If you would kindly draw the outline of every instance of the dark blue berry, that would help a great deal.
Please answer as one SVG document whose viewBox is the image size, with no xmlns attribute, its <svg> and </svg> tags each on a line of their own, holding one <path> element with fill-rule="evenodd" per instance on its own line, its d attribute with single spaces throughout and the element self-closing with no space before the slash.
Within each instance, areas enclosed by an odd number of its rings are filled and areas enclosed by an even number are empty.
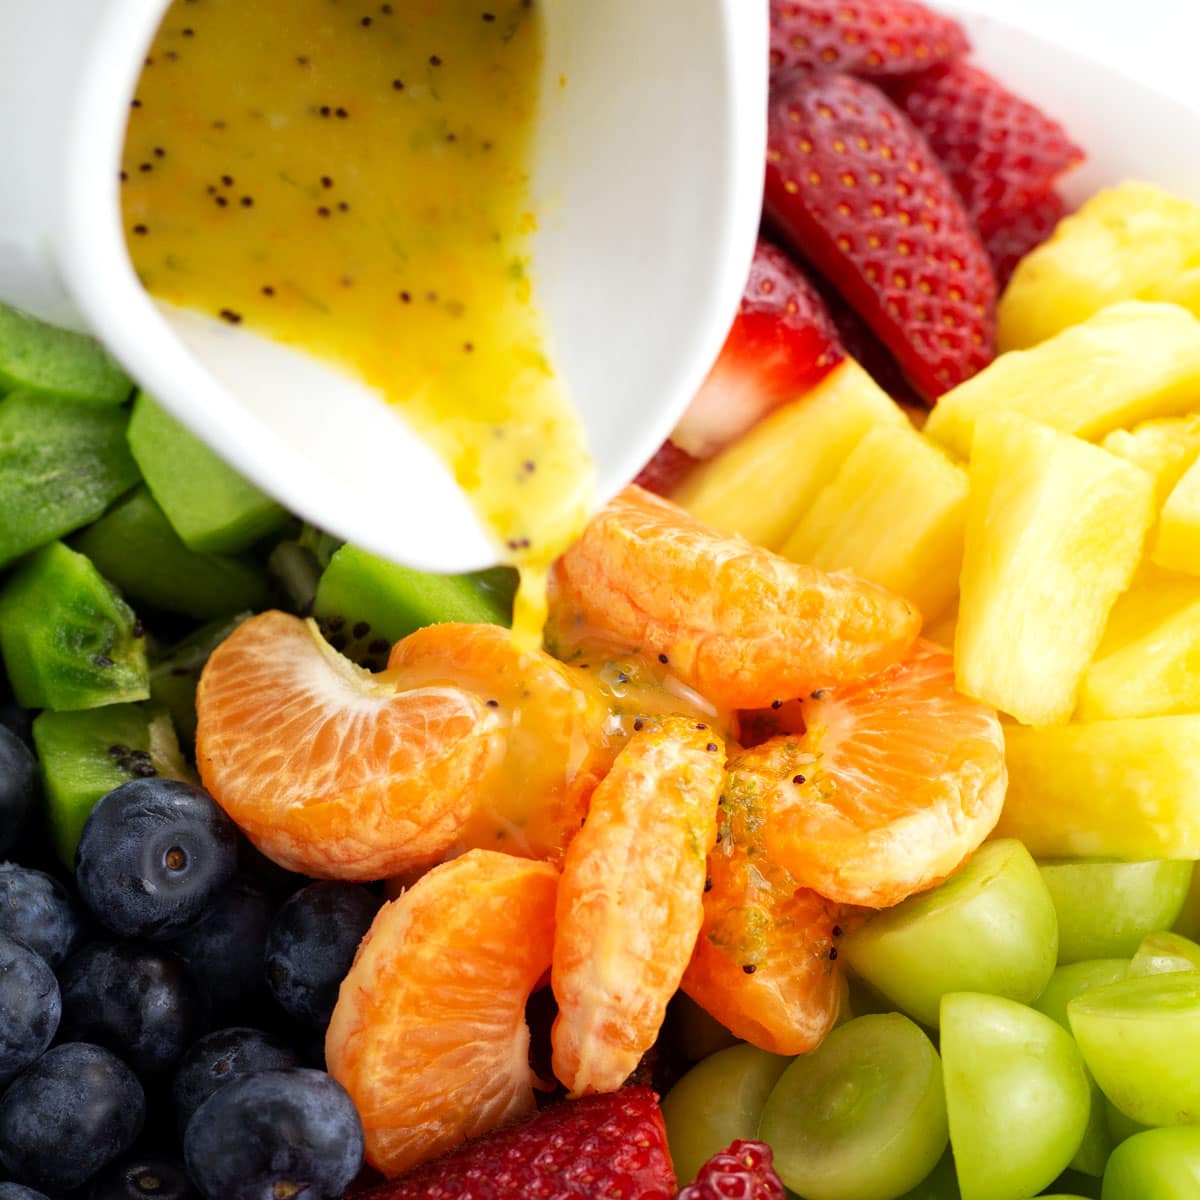
<svg viewBox="0 0 1200 1200">
<path fill-rule="evenodd" d="M 0 1165 L 18 1181 L 50 1193 L 65 1192 L 84 1183 L 103 1167 L 124 1153 L 135 1141 L 144 1121 L 145 1103 L 142 1088 L 132 1071 L 112 1053 L 98 1046 L 78 1043 L 54 1047 L 17 1078 L 0 1098 Z"/>
<path fill-rule="evenodd" d="M 202 1033 L 206 1020 L 206 1004 L 201 991 L 184 961 L 160 946 L 99 941 L 90 943 L 68 959 L 60 973 L 63 1013 L 60 1037 L 65 1041 L 89 1041 L 108 1047 L 130 1064 L 139 1075 L 152 1080 L 173 1068 L 188 1046 Z"/>
<path fill-rule="evenodd" d="M 59 987 L 53 971 L 45 961 L 25 944 L 0 932 L 0 1088 L 41 1056 L 52 1040 L 60 1022 L 61 1006 Z"/>
<path fill-rule="evenodd" d="M 44 1193 L 21 1185 L 9 1182 L 1 1182 L 0 1187 L 0 1200 L 48 1200 Z"/>
<path fill-rule="evenodd" d="M 340 1196 L 361 1169 L 364 1131 L 348 1093 L 330 1075 L 307 1068 L 268 1071 L 243 1077 L 218 1090 L 196 1111 L 185 1132 L 184 1150 L 188 1173 L 207 1200 L 268 1200 L 286 1196 L 294 1200 L 322 1200 Z"/>
<path fill-rule="evenodd" d="M 200 1193 L 192 1186 L 182 1162 L 172 1159 L 135 1152 L 125 1158 L 110 1165 L 97 1176 L 88 1192 L 87 1200 L 200 1200 Z"/>
<path fill-rule="evenodd" d="M 339 988 L 352 963 L 357 948 L 381 903 L 361 885 L 323 880 L 300 889 L 283 904 L 276 915 L 266 943 L 266 980 L 280 1006 L 296 1020 L 322 1028 L 327 1025 L 335 1005 Z"/>
<path fill-rule="evenodd" d="M 295 1051 L 281 1039 L 272 1034 L 248 1027 L 233 1027 L 212 1032 L 192 1045 L 179 1063 L 172 1086 L 172 1094 L 180 1130 L 185 1129 L 190 1118 L 204 1101 L 217 1090 L 240 1077 L 262 1071 L 299 1066 L 299 1058 Z"/>
<path fill-rule="evenodd" d="M 17 839 L 37 794 L 37 772 L 35 759 L 27 745 L 6 725 L 0 724 L 0 854 L 7 853 Z"/>
<path fill-rule="evenodd" d="M 99 800 L 86 822 L 76 854 L 76 882 L 84 902 L 104 925 L 122 936 L 166 939 L 176 936 L 197 922 L 234 874 L 236 867 L 236 828 L 204 790 L 176 780 L 146 778 L 125 783 Z"/>
<path fill-rule="evenodd" d="M 197 981 L 208 995 L 215 1020 L 236 1019 L 253 1010 L 265 1011 L 267 999 L 264 966 L 266 942 L 275 906 L 264 884 L 246 875 L 239 875 L 210 905 L 207 913 L 198 924 L 170 943 L 170 948 L 189 964 Z"/>
<path fill-rule="evenodd" d="M 79 911 L 63 885 L 46 873 L 12 863 L 1 863 L 0 868 L 0 930 L 24 942 L 53 967 L 59 966 L 78 946 L 83 936 L 83 926 Z"/>
</svg>

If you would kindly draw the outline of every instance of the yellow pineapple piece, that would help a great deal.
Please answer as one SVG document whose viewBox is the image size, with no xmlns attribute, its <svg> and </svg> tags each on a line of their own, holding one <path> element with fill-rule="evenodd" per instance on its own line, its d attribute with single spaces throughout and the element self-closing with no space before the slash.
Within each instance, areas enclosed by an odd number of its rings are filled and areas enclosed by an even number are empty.
<svg viewBox="0 0 1200 1200">
<path fill-rule="evenodd" d="M 989 703 L 1028 725 L 1048 725 L 1067 720 L 1074 709 L 1079 682 L 1101 639 L 1112 605 L 1134 575 L 1154 512 L 1153 485 L 1146 472 L 1104 450 L 1013 413 L 995 413 L 981 418 L 969 472 L 969 498 L 955 650 L 956 681 L 961 691 Z"/>
<path fill-rule="evenodd" d="M 1130 859 L 1200 859 L 1200 714 L 1074 724 L 1040 729 L 1005 726 L 1008 795 L 994 835 L 1018 838 L 1037 857 L 1111 857 Z"/>
<path fill-rule="evenodd" d="M 1152 555 L 1153 561 L 1161 566 L 1195 575 L 1200 573 L 1200 460 L 1192 464 L 1175 485 L 1162 508 L 1157 535 Z"/>
<path fill-rule="evenodd" d="M 1110 307 L 1029 350 L 1002 354 L 984 370 L 941 397 L 924 430 L 963 458 L 970 454 L 975 422 L 984 412 L 1018 411 L 1058 430 L 1090 439 L 1149 418 L 1184 414 L 1195 407 L 1200 396 L 1200 321 L 1185 309 L 1169 304 L 1130 301 Z"/>
<path fill-rule="evenodd" d="M 926 639 L 952 650 L 954 646 L 958 621 L 958 606 L 955 604 L 923 628 L 922 635 Z"/>
<path fill-rule="evenodd" d="M 967 497 L 967 472 L 915 429 L 878 426 L 866 433 L 846 458 L 834 479 L 821 491 L 782 547 L 784 556 L 829 570 L 847 569 L 886 586 L 912 601 L 925 616 L 937 616 L 951 604 L 957 591 Z"/>
<path fill-rule="evenodd" d="M 1115 430 L 1104 437 L 1100 444 L 1108 451 L 1137 464 L 1147 471 L 1154 478 L 1157 503 L 1161 506 L 1184 473 L 1200 455 L 1200 416 L 1148 420 L 1129 430 Z"/>
<path fill-rule="evenodd" d="M 1111 304 L 1128 299 L 1167 299 L 1176 277 L 1200 264 L 1200 206 L 1148 183 L 1128 182 L 1097 193 L 1074 214 L 1061 221 L 1052 237 L 1021 260 L 998 307 L 998 339 L 1002 351 L 1030 347 L 1089 317 Z"/>
<path fill-rule="evenodd" d="M 1076 719 L 1090 721 L 1200 712 L 1200 580 L 1178 576 L 1149 566 L 1140 571 L 1132 587 L 1117 600 L 1093 662 L 1087 668 L 1080 687 Z"/>
<path fill-rule="evenodd" d="M 777 550 L 818 493 L 830 481 L 853 446 L 872 427 L 883 424 L 899 428 L 908 425 L 903 412 L 858 364 L 847 358 L 801 398 L 775 410 L 719 455 L 695 469 L 671 498 L 704 521 L 725 532 L 737 532 L 758 544 Z"/>
<path fill-rule="evenodd" d="M 1173 303 L 1188 309 L 1200 318 L 1200 264 L 1155 286 L 1149 290 L 1145 298 Z"/>
</svg>

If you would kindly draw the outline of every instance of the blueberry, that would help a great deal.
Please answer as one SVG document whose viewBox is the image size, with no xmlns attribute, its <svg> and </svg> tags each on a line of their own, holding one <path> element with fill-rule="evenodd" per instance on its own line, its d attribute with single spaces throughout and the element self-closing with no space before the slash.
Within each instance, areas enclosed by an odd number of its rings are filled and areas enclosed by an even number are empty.
<svg viewBox="0 0 1200 1200">
<path fill-rule="evenodd" d="M 61 1040 L 94 1042 L 112 1049 L 146 1079 L 155 1079 L 170 1070 L 204 1028 L 207 1007 L 200 989 L 183 960 L 161 947 L 145 944 L 98 941 L 89 943 L 67 960 L 60 972 L 63 1004 Z"/>
<path fill-rule="evenodd" d="M 21 1185 L 9 1182 L 0 1182 L 0 1200 L 48 1200 L 44 1193 Z"/>
<path fill-rule="evenodd" d="M 131 1070 L 114 1055 L 99 1046 L 77 1043 L 52 1048 L 13 1082 L 0 1099 L 0 1165 L 20 1182 L 48 1192 L 64 1192 L 81 1185 L 131 1146 L 142 1127 L 145 1109 L 144 1091 Z"/>
<path fill-rule="evenodd" d="M 35 759 L 28 747 L 7 725 L 0 724 L 0 854 L 7 853 L 16 840 L 37 795 L 37 771 Z"/>
<path fill-rule="evenodd" d="M 294 1068 L 267 1071 L 239 1078 L 211 1095 L 193 1115 L 184 1137 L 184 1153 L 189 1174 L 207 1200 L 273 1200 L 284 1196 L 294 1200 L 322 1200 L 340 1196 L 361 1168 L 364 1144 L 361 1122 L 348 1094 L 333 1078 L 323 1072 Z"/>
<path fill-rule="evenodd" d="M 324 1028 L 330 1019 L 341 983 L 351 965 L 358 946 L 380 905 L 380 900 L 358 884 L 324 881 L 313 883 L 292 895 L 279 909 L 268 936 L 266 954 L 266 979 L 281 1008 L 298 1021 Z"/>
<path fill-rule="evenodd" d="M 199 1194 L 193 1186 L 182 1163 L 169 1158 L 135 1152 L 129 1156 L 108 1166 L 93 1182 L 88 1194 L 88 1200 L 200 1200 Z"/>
<path fill-rule="evenodd" d="M 198 924 L 170 943 L 170 948 L 188 963 L 201 987 L 207 992 L 215 1019 L 245 1019 L 244 1014 L 256 1008 L 263 1010 L 268 1002 L 264 970 L 265 946 L 275 906 L 264 884 L 246 875 L 239 875 L 210 905 L 207 913 Z"/>
<path fill-rule="evenodd" d="M 0 863 L 0 930 L 25 943 L 53 967 L 58 967 L 79 944 L 83 936 L 83 927 L 79 911 L 63 885 L 46 873 L 12 863 Z"/>
<path fill-rule="evenodd" d="M 61 1004 L 59 985 L 50 966 L 29 947 L 6 934 L 0 933 L 0 1087 L 4 1086 L 19 1073 L 41 1056 L 52 1040 L 60 1022 Z"/>
<path fill-rule="evenodd" d="M 84 827 L 76 855 L 76 882 L 83 900 L 99 920 L 119 936 L 164 939 L 174 937 L 198 921 L 219 892 L 231 881 L 236 868 L 236 829 L 230 820 L 204 790 L 176 780 L 150 778 L 128 781 L 103 797 L 95 806 Z"/>
</svg>

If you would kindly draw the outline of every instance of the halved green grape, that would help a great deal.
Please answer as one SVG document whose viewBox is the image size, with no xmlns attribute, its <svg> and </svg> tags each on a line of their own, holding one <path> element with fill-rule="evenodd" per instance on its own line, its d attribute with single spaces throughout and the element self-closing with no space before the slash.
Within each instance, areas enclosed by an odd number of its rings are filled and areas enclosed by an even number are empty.
<svg viewBox="0 0 1200 1200">
<path fill-rule="evenodd" d="M 1067 1005 L 1072 1030 L 1090 1070 L 1108 1098 L 1128 1117 L 1148 1126 L 1200 1123 L 1200 972 L 1183 972 L 1126 979 L 1078 996 Z"/>
<path fill-rule="evenodd" d="M 1104 1111 L 1107 1128 L 1114 1148 L 1121 1143 L 1131 1137 L 1146 1130 L 1150 1127 L 1133 1120 L 1123 1113 L 1105 1097 L 1104 1102 Z"/>
<path fill-rule="evenodd" d="M 1114 1151 L 1105 1174 L 1102 1194 L 1103 1200 L 1194 1200 L 1200 1193 L 1200 1126 L 1152 1129 L 1138 1134 L 1125 1141 Z"/>
<path fill-rule="evenodd" d="M 1022 844 L 1012 839 L 1000 839 L 983 845 L 962 870 L 941 885 L 882 912 L 845 938 L 841 953 L 854 971 L 885 996 L 900 1010 L 927 1025 L 937 1026 L 941 996 L 955 991 L 978 991 L 1030 1002 L 1042 992 L 1055 966 L 1057 946 L 1057 928 L 1053 903 L 1036 864 Z"/>
<path fill-rule="evenodd" d="M 1075 996 L 1096 987 L 1103 986 L 1126 978 L 1129 971 L 1130 960 L 1126 958 L 1088 960 L 1057 967 L 1043 991 L 1033 1003 L 1034 1007 L 1053 1019 L 1070 1032 L 1070 1025 L 1067 1014 L 1067 1005 Z"/>
<path fill-rule="evenodd" d="M 790 1060 L 769 1053 L 747 1044 L 739 1044 L 719 1051 L 697 1064 L 678 1081 L 662 1101 L 662 1108 L 670 1149 L 680 1186 L 691 1181 L 701 1166 L 714 1154 L 726 1148 L 736 1139 L 752 1139 L 756 1137 L 760 1117 L 769 1095 Z"/>
<path fill-rule="evenodd" d="M 1068 1033 L 1046 1015 L 1008 999 L 976 993 L 954 993 L 942 999 L 941 1042 L 951 1143 L 963 1200 L 1021 1200 L 1050 1185 L 1071 1161 L 1087 1129 L 1090 1106 L 1089 1083 L 1079 1051 Z"/>
<path fill-rule="evenodd" d="M 903 1194 L 898 1200 L 961 1200 L 953 1158 L 948 1148 L 930 1174 L 913 1188 Z"/>
<path fill-rule="evenodd" d="M 1191 939 L 1200 941 L 1200 865 L 1194 863 L 1189 887 L 1183 905 L 1172 927 L 1173 931 Z"/>
<path fill-rule="evenodd" d="M 1057 911 L 1059 934 L 1058 962 L 1072 963 L 1084 960 L 1132 956 L 1147 932 L 1169 929 L 1181 910 L 1190 882 L 1193 863 L 1185 861 L 1159 860 L 1124 862 L 1092 860 L 1042 862 L 1041 870 Z"/>
<path fill-rule="evenodd" d="M 774 1149 L 776 1170 L 783 1182 L 808 1200 L 892 1200 L 927 1177 L 946 1149 L 947 1127 L 940 1058 L 926 1034 L 907 1017 L 894 1013 L 865 1015 L 834 1029 L 815 1051 L 797 1058 L 784 1072 L 769 1097 L 760 1122 L 759 1136 Z"/>
<path fill-rule="evenodd" d="M 1147 935 L 1140 944 L 1129 965 L 1128 973 L 1130 977 L 1200 970 L 1200 945 L 1190 939 L 1169 931 L 1159 931 Z"/>
</svg>

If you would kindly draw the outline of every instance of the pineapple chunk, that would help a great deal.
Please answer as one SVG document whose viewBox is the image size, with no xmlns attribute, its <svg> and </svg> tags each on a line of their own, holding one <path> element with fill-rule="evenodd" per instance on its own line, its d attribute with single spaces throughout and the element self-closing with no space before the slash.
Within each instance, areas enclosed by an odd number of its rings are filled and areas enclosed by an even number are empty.
<svg viewBox="0 0 1200 1200">
<path fill-rule="evenodd" d="M 1064 432 L 1092 438 L 1148 418 L 1183 414 L 1194 408 L 1200 395 L 1200 321 L 1183 308 L 1167 304 L 1130 301 L 1109 308 L 1029 350 L 1003 354 L 980 373 L 942 396 L 924 430 L 962 457 L 969 457 L 976 420 L 987 411 L 1017 411 Z"/>
<path fill-rule="evenodd" d="M 1200 859 L 1200 714 L 1098 722 L 1039 729 L 1005 726 L 1008 795 L 994 836 L 1018 838 L 1037 857 L 1111 857 L 1130 859 Z"/>
<path fill-rule="evenodd" d="M 922 632 L 924 638 L 948 649 L 953 649 L 955 641 L 958 619 L 958 607 L 956 603 L 944 613 L 925 626 Z"/>
<path fill-rule="evenodd" d="M 1078 720 L 1089 721 L 1200 712 L 1200 580 L 1182 578 L 1150 567 L 1141 571 L 1133 586 L 1115 604 L 1097 654 L 1082 679 L 1076 716 Z"/>
<path fill-rule="evenodd" d="M 1157 536 L 1152 555 L 1153 561 L 1163 567 L 1193 574 L 1200 574 L 1200 461 L 1196 461 L 1182 476 L 1171 492 L 1162 508 Z"/>
<path fill-rule="evenodd" d="M 1108 305 L 1127 299 L 1168 298 L 1177 276 L 1200 264 L 1200 206 L 1148 183 L 1128 182 L 1100 192 L 1059 224 L 1053 236 L 1021 260 L 998 307 L 998 341 L 1004 351 L 1029 347 L 1087 319 Z"/>
<path fill-rule="evenodd" d="M 969 499 L 955 651 L 956 680 L 960 690 L 997 707 L 1025 724 L 1046 725 L 1067 720 L 1074 709 L 1079 682 L 1101 639 L 1109 611 L 1134 574 L 1154 512 L 1152 481 L 1143 470 L 1096 447 L 1011 412 L 983 416 L 969 470 Z"/>
<path fill-rule="evenodd" d="M 758 544 L 777 550 L 818 493 L 830 481 L 851 449 L 871 427 L 882 424 L 900 428 L 908 424 L 901 410 L 859 365 L 848 358 L 801 398 L 774 411 L 719 455 L 695 469 L 671 498 L 696 516 L 721 531 L 739 533 Z"/>
<path fill-rule="evenodd" d="M 1183 474 L 1200 455 L 1200 416 L 1146 420 L 1131 430 L 1115 430 L 1104 437 L 1101 444 L 1108 451 L 1138 464 L 1154 478 L 1157 501 L 1160 508 Z"/>
<path fill-rule="evenodd" d="M 829 570 L 847 569 L 886 586 L 912 601 L 927 616 L 936 616 L 950 606 L 957 591 L 962 552 L 967 493 L 966 471 L 947 457 L 943 451 L 913 429 L 878 426 L 864 435 L 843 463 L 836 477 L 817 497 L 782 548 L 784 556 Z"/>
</svg>

